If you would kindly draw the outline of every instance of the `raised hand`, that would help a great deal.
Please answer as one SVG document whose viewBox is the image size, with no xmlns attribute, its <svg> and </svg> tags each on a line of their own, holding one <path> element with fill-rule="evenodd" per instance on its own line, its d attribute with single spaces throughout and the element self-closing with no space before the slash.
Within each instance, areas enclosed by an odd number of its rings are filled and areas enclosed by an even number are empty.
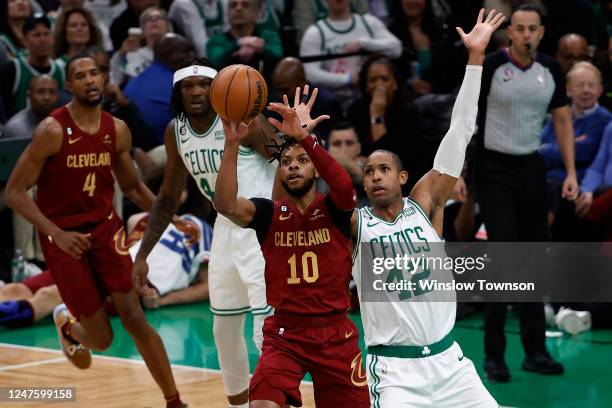
<svg viewBox="0 0 612 408">
<path fill-rule="evenodd" d="M 315 88 L 307 102 L 305 100 L 309 92 L 309 86 L 305 84 L 304 91 L 304 97 L 302 98 L 301 88 L 297 88 L 295 94 L 293 107 L 290 106 L 287 96 L 283 94 L 283 104 L 277 103 L 273 103 L 269 104 L 268 109 L 281 115 L 283 119 L 282 123 L 272 117 L 268 119 L 271 124 L 280 131 L 299 140 L 303 139 L 310 134 L 318 124 L 325 120 L 329 119 L 329 115 L 322 115 L 314 119 L 311 118 L 310 113 L 318 94 L 318 88 Z"/>
<path fill-rule="evenodd" d="M 226 120 L 222 118 L 222 120 L 226 142 L 233 143 L 240 143 L 248 136 L 252 129 L 256 126 L 257 118 L 253 119 L 248 125 L 243 122 L 237 123 Z"/>
<path fill-rule="evenodd" d="M 493 8 L 486 17 L 484 16 L 485 10 L 481 8 L 476 23 L 472 30 L 467 34 L 459 27 L 455 27 L 468 51 L 472 51 L 479 52 L 483 54 L 488 44 L 492 34 L 499 28 L 505 19 L 504 15 Z"/>
</svg>

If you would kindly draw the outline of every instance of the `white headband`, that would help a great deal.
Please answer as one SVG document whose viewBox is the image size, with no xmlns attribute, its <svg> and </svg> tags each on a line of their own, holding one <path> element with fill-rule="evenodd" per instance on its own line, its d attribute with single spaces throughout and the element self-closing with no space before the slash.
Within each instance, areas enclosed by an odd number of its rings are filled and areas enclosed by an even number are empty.
<svg viewBox="0 0 612 408">
<path fill-rule="evenodd" d="M 217 74 L 216 70 L 212 68 L 199 65 L 193 65 L 178 70 L 174 73 L 173 78 L 173 87 L 178 82 L 186 78 L 196 76 L 204 76 L 209 78 L 214 79 Z"/>
</svg>

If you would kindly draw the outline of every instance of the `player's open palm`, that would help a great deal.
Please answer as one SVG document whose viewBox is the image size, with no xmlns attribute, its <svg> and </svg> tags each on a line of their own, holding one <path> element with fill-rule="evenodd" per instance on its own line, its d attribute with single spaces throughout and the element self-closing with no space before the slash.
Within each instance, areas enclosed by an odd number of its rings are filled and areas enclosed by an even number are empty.
<svg viewBox="0 0 612 408">
<path fill-rule="evenodd" d="M 257 122 L 257 118 L 254 118 L 248 125 L 243 122 L 237 123 L 224 119 L 220 119 L 222 120 L 226 141 L 232 143 L 239 143 L 243 141 L 250 134 L 251 130 L 255 127 Z"/>
<path fill-rule="evenodd" d="M 53 236 L 52 238 L 55 244 L 61 249 L 72 256 L 73 258 L 78 259 L 92 246 L 89 240 L 92 234 L 82 234 L 77 232 L 63 231 L 63 230 Z"/>
<path fill-rule="evenodd" d="M 502 13 L 492 9 L 485 18 L 485 10 L 481 9 L 478 16 L 476 24 L 472 30 L 467 34 L 459 27 L 456 28 L 465 46 L 469 50 L 484 53 L 492 34 L 499 28 L 505 19 L 505 17 Z"/>
<path fill-rule="evenodd" d="M 318 94 L 318 88 L 314 89 L 310 98 L 308 98 L 309 90 L 309 86 L 305 84 L 303 95 L 300 87 L 296 88 L 293 107 L 290 106 L 287 96 L 283 94 L 283 104 L 277 103 L 271 103 L 267 108 L 281 115 L 283 119 L 282 123 L 274 118 L 269 118 L 270 123 L 280 131 L 299 140 L 302 139 L 312 132 L 317 125 L 323 121 L 329 119 L 329 115 L 322 115 L 312 120 L 310 113 Z"/>
</svg>

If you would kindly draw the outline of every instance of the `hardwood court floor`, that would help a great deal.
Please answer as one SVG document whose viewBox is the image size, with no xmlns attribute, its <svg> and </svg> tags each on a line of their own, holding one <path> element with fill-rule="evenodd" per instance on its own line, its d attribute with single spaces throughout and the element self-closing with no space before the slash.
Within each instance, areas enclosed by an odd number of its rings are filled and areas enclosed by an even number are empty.
<svg viewBox="0 0 612 408">
<path fill-rule="evenodd" d="M 94 363 L 89 370 L 79 371 L 67 363 L 58 351 L 58 343 L 52 322 L 49 317 L 32 327 L 12 330 L 0 328 L 0 386 L 21 385 L 77 386 L 78 403 L 57 404 L 14 404 L 0 403 L 1 408 L 44 407 L 142 408 L 163 408 L 161 394 L 146 370 L 133 343 L 114 317 L 111 322 L 115 333 L 113 344 L 102 356 L 94 357 Z M 501 405 L 515 407 L 612 407 L 612 393 L 610 369 L 612 350 L 612 330 L 586 332 L 576 336 L 551 337 L 547 339 L 547 345 L 552 354 L 565 364 L 566 372 L 563 376 L 547 377 L 524 372 L 520 368 L 523 356 L 516 317 L 510 312 L 506 328 L 507 345 L 506 360 L 512 372 L 512 382 L 505 384 L 495 384 L 484 380 L 485 385 Z M 147 313 L 148 320 L 160 334 L 168 352 L 181 393 L 192 408 L 201 407 L 225 408 L 223 390 L 212 332 L 212 316 L 206 303 L 169 307 Z M 476 314 L 457 322 L 454 333 L 466 356 L 472 359 L 482 378 L 483 346 L 482 315 Z M 257 362 L 257 353 L 250 337 L 252 322 L 248 317 L 246 327 L 251 370 Z M 311 385 L 303 387 L 304 407 L 314 407 Z M 351 317 L 361 331 L 360 317 L 355 313 Z"/>
</svg>

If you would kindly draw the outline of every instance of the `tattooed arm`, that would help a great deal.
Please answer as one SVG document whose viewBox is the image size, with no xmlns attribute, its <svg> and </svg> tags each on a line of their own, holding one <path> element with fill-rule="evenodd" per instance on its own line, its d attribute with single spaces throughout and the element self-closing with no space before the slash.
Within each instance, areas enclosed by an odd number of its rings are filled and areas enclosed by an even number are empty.
<svg viewBox="0 0 612 408">
<path fill-rule="evenodd" d="M 147 287 L 147 280 L 148 266 L 146 262 L 147 257 L 154 247 L 173 218 L 179 205 L 181 193 L 185 187 L 188 173 L 178 153 L 174 131 L 174 121 L 171 121 L 168 125 L 165 132 L 165 145 L 168 159 L 164 173 L 163 182 L 150 214 L 148 224 L 139 250 L 134 261 L 132 276 L 133 287 L 140 292 Z"/>
</svg>

